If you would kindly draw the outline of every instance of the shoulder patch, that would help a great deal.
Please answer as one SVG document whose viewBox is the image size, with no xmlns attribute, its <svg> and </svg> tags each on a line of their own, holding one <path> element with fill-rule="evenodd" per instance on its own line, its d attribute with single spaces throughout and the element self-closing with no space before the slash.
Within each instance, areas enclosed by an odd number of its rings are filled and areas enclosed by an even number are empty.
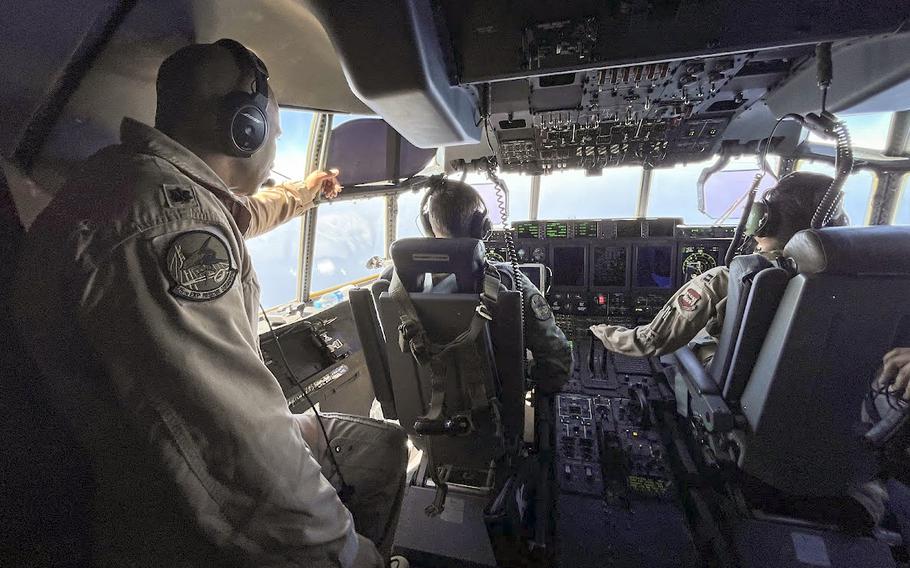
<svg viewBox="0 0 910 568">
<path fill-rule="evenodd" d="M 192 186 L 185 187 L 180 185 L 172 184 L 162 184 L 162 190 L 166 203 L 169 208 L 178 208 L 195 206 L 199 206 L 195 190 Z"/>
<path fill-rule="evenodd" d="M 530 302 L 533 313 L 538 320 L 547 321 L 553 317 L 553 313 L 548 304 L 541 294 L 537 293 L 531 297 Z"/>
<path fill-rule="evenodd" d="M 693 288 L 690 287 L 677 297 L 677 301 L 681 309 L 688 312 L 694 312 L 702 298 L 702 294 Z"/>
<path fill-rule="evenodd" d="M 173 285 L 168 292 L 179 298 L 195 301 L 206 301 L 215 299 L 226 293 L 232 285 L 238 271 L 232 264 L 229 248 L 222 238 L 210 232 L 198 230 L 183 233 L 174 238 L 169 247 L 166 260 L 167 270 Z"/>
</svg>

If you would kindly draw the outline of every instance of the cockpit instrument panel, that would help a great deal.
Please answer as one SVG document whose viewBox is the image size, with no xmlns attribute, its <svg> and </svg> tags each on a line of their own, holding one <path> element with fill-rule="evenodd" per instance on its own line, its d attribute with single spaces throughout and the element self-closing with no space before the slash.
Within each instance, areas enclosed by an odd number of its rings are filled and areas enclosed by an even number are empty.
<svg viewBox="0 0 910 568">
<path fill-rule="evenodd" d="M 680 260 L 681 280 L 682 283 L 686 282 L 711 269 L 719 265 L 723 262 L 722 256 L 726 254 L 726 246 L 720 246 L 716 244 L 686 244 L 680 247 L 679 256 Z"/>
<path fill-rule="evenodd" d="M 669 289 L 673 287 L 673 245 L 649 246 L 636 246 L 634 281 L 634 286 L 640 288 L 652 288 Z"/>
<path fill-rule="evenodd" d="M 650 321 L 660 310 L 671 294 L 691 278 L 721 263 L 732 234 L 732 227 L 686 226 L 677 218 L 651 219 L 554 220 L 526 221 L 515 223 L 516 251 L 518 263 L 539 263 L 545 265 L 548 275 L 546 296 L 564 332 L 572 339 L 575 328 L 581 334 L 591 323 L 612 323 L 634 325 Z M 495 260 L 507 260 L 504 235 L 497 232 L 487 244 L 488 255 Z"/>
<path fill-rule="evenodd" d="M 598 238 L 598 225 L 597 221 L 577 221 L 574 226 L 574 238 Z"/>
<path fill-rule="evenodd" d="M 568 238 L 568 222 L 553 221 L 545 222 L 545 238 L 551 239 L 562 238 Z"/>
<path fill-rule="evenodd" d="M 627 286 L 628 261 L 628 248 L 623 246 L 593 246 L 592 284 L 593 288 L 623 288 Z"/>
<path fill-rule="evenodd" d="M 519 222 L 515 224 L 515 236 L 520 239 L 535 239 L 540 238 L 540 227 L 539 223 L 532 221 L 525 222 Z"/>
</svg>

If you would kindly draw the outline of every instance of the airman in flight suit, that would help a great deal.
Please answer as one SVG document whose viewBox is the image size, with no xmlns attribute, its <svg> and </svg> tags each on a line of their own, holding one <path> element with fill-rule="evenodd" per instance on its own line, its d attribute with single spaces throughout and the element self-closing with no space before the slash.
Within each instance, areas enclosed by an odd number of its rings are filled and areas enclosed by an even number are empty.
<svg viewBox="0 0 910 568">
<path fill-rule="evenodd" d="M 316 172 L 305 180 L 256 192 L 271 168 L 280 131 L 277 103 L 270 94 L 267 105 L 268 137 L 249 158 L 230 154 L 218 140 L 218 107 L 227 92 L 249 89 L 251 73 L 240 55 L 218 43 L 185 47 L 166 60 L 159 71 L 156 128 L 125 118 L 121 128 L 121 144 L 100 150 L 75 172 L 32 226 L 24 245 L 16 277 L 14 306 L 22 338 L 47 381 L 40 389 L 69 420 L 90 460 L 93 477 L 87 564 L 109 566 L 233 566 L 382 567 L 388 558 L 404 487 L 407 436 L 396 426 L 381 421 L 337 415 L 324 416 L 328 445 L 313 416 L 291 414 L 279 384 L 261 359 L 257 331 L 260 288 L 244 240 L 267 231 L 309 209 L 318 193 L 331 197 L 339 191 L 334 172 Z M 352 490 L 340 497 L 341 477 Z"/>
<path fill-rule="evenodd" d="M 727 297 L 729 270 L 726 266 L 718 266 L 699 275 L 688 282 L 673 295 L 650 323 L 632 328 L 615 325 L 600 324 L 591 326 L 590 330 L 611 351 L 631 356 L 652 356 L 670 353 L 686 345 L 703 331 L 716 339 L 722 329 Z M 775 187 L 767 191 L 760 204 L 764 211 L 771 211 L 773 221 L 769 225 L 767 217 L 759 235 L 752 235 L 756 243 L 756 252 L 771 260 L 778 260 L 788 240 L 798 231 L 809 228 L 812 215 L 833 179 L 828 176 L 804 172 L 796 172 L 782 178 Z M 831 225 L 846 224 L 846 216 L 841 211 L 834 216 Z M 713 348 L 699 351 L 700 357 L 705 364 L 713 354 Z"/>
<path fill-rule="evenodd" d="M 526 331 L 525 342 L 533 357 L 533 364 L 530 368 L 531 378 L 540 394 L 551 394 L 559 390 L 568 380 L 572 364 L 571 347 L 561 329 L 557 326 L 554 314 L 540 291 L 523 273 L 519 272 L 522 285 Z M 471 221 L 476 212 L 486 214 L 486 206 L 477 191 L 468 184 L 451 180 L 438 180 L 445 185 L 430 188 L 421 203 L 424 232 L 437 237 L 447 238 L 472 236 Z M 493 263 L 499 274 L 501 286 L 507 290 L 517 290 L 514 271 L 510 263 Z M 446 292 L 448 286 L 455 288 L 453 275 L 434 283 L 433 292 Z M 391 267 L 383 273 L 382 278 L 390 280 L 393 271 Z"/>
</svg>

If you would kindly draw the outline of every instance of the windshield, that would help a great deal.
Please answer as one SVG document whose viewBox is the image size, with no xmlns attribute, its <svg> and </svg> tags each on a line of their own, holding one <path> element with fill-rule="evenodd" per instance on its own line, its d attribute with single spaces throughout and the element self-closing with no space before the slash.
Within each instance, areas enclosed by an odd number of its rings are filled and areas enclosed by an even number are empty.
<svg viewBox="0 0 910 568">
<path fill-rule="evenodd" d="M 556 173 L 541 177 L 540 186 L 540 204 L 539 217 L 550 219 L 586 219 L 616 217 L 635 217 L 642 176 L 642 167 L 621 167 L 604 170 L 601 176 L 587 176 L 585 171 L 572 171 Z"/>
</svg>

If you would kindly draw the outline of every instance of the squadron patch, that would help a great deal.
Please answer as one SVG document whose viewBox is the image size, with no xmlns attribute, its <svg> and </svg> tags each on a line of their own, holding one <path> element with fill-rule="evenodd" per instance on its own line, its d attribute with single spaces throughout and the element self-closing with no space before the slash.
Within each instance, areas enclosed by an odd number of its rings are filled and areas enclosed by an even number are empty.
<svg viewBox="0 0 910 568">
<path fill-rule="evenodd" d="M 702 297 L 701 293 L 692 288 L 689 288 L 676 299 L 681 309 L 688 312 L 693 312 L 697 308 L 698 304 Z"/>
<path fill-rule="evenodd" d="M 553 314 L 546 300 L 539 293 L 532 296 L 530 302 L 533 313 L 538 320 L 547 321 L 553 317 Z"/>
<path fill-rule="evenodd" d="M 166 260 L 168 273 L 173 283 L 169 291 L 173 296 L 194 301 L 206 301 L 218 298 L 229 290 L 237 274 L 237 269 L 233 267 L 228 247 L 222 239 L 214 234 L 206 231 L 190 231 L 177 236 L 171 243 Z"/>
</svg>

